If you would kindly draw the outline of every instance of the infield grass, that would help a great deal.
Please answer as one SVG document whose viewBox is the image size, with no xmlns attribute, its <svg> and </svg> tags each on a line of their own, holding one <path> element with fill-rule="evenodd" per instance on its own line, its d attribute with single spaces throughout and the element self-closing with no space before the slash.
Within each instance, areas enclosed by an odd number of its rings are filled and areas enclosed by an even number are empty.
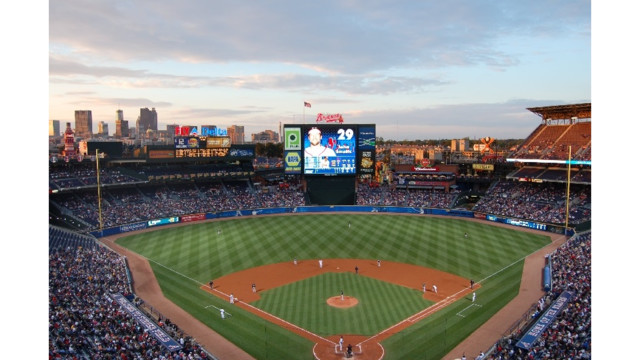
<svg viewBox="0 0 640 360">
<path fill-rule="evenodd" d="M 228 307 L 227 303 L 198 288 L 213 278 L 256 266 L 299 259 L 362 258 L 379 259 L 414 264 L 437 269 L 482 282 L 475 306 L 468 308 L 470 299 L 462 299 L 384 341 L 385 359 L 439 359 L 518 294 L 524 257 L 550 243 L 550 237 L 466 220 L 440 217 L 375 214 L 312 214 L 314 215 L 270 216 L 219 220 L 131 235 L 116 242 L 149 259 L 165 296 L 258 359 L 299 359 L 301 354 L 311 354 L 312 342 L 235 307 L 230 321 L 223 321 L 207 306 Z M 374 333 L 396 318 L 372 319 L 359 313 L 350 324 L 359 324 L 351 331 L 347 331 L 340 319 L 328 320 L 331 315 L 319 313 L 306 316 L 291 308 L 279 308 L 268 301 L 269 294 L 260 294 L 264 298 L 256 305 L 275 315 L 318 334 L 356 333 L 363 334 Z M 418 295 L 420 302 L 407 304 L 409 315 L 396 314 L 400 320 L 430 305 Z M 387 314 L 397 313 L 399 306 L 389 301 L 377 306 L 376 313 Z M 323 277 L 304 280 L 312 283 L 292 284 L 292 288 L 321 286 Z M 376 287 L 380 284 L 362 284 L 364 289 Z M 306 311 L 315 311 L 310 303 Z M 464 317 L 457 314 L 464 309 Z M 290 291 L 286 288 L 273 291 Z"/>
<path fill-rule="evenodd" d="M 327 273 L 262 292 L 261 299 L 253 303 L 253 305 L 316 334 L 324 336 L 339 334 L 351 334 L 374 335 L 433 304 L 433 302 L 423 298 L 420 291 L 355 274 L 350 273 Z M 345 295 L 356 297 L 360 303 L 351 308 L 343 309 L 326 306 L 326 298 L 337 296 L 345 289 Z M 296 303 L 292 310 L 292 303 Z"/>
</svg>

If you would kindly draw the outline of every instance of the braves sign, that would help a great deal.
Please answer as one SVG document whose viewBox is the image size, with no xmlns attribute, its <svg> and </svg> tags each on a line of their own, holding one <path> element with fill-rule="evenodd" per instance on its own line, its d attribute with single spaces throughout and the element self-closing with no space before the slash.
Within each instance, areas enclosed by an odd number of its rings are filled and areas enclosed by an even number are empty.
<svg viewBox="0 0 640 360">
<path fill-rule="evenodd" d="M 316 122 L 324 122 L 328 123 L 332 122 L 343 123 L 343 119 L 341 114 L 326 114 L 318 113 L 317 115 Z"/>
</svg>

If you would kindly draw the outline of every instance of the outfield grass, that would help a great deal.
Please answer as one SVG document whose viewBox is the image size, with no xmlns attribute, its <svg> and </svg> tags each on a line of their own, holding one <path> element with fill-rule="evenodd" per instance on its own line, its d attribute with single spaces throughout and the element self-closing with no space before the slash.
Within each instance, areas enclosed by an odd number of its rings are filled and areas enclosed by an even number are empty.
<svg viewBox="0 0 640 360">
<path fill-rule="evenodd" d="M 310 215 L 253 217 L 211 222 L 171 228 L 161 228 L 156 231 L 131 235 L 117 242 L 149 259 L 165 296 L 258 359 L 294 359 L 305 353 L 311 354 L 313 343 L 240 309 L 234 309 L 232 321 L 221 322 L 206 305 L 225 306 L 226 302 L 198 289 L 211 279 L 247 268 L 284 261 L 325 258 L 367 258 L 409 263 L 437 269 L 482 282 L 482 286 L 477 292 L 479 305 L 465 310 L 465 318 L 455 314 L 468 307 L 470 301 L 463 299 L 384 341 L 385 359 L 439 359 L 513 298 L 518 293 L 524 257 L 550 243 L 550 237 L 465 220 L 436 217 L 368 214 L 316 214 Z M 320 334 L 351 333 L 370 334 L 394 319 L 374 320 L 359 314 L 352 323 L 359 324 L 358 329 L 334 331 L 338 321 L 331 320 L 332 327 L 327 326 L 326 315 L 314 315 L 310 319 L 290 308 L 278 308 L 266 293 L 257 305 L 281 318 Z M 414 313 L 429 305 L 410 303 L 408 312 Z M 381 303 L 380 313 L 397 311 Z M 377 284 L 365 284 L 363 288 L 381 286 Z M 307 280 L 321 282 L 323 278 Z M 304 283 L 292 286 L 311 286 Z M 398 313 L 400 319 L 408 317 Z M 283 292 L 289 289 L 272 289 Z"/>
</svg>

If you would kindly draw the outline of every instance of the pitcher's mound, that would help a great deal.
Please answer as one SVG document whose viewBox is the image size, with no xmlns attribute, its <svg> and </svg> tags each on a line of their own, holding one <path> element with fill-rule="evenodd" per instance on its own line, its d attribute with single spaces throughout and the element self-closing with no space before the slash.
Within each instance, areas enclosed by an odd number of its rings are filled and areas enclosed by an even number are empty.
<svg viewBox="0 0 640 360">
<path fill-rule="evenodd" d="M 341 308 L 349 308 L 354 306 L 358 304 L 358 299 L 354 297 L 348 296 L 344 296 L 343 300 L 341 296 L 335 296 L 327 299 L 327 304 L 334 307 Z"/>
</svg>

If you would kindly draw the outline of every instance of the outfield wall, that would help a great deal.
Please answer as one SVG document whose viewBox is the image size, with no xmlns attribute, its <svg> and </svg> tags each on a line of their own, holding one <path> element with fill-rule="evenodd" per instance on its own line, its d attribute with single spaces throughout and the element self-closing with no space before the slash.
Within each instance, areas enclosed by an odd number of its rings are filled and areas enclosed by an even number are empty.
<svg viewBox="0 0 640 360">
<path fill-rule="evenodd" d="M 490 214 L 478 213 L 472 211 L 411 207 L 385 206 L 368 206 L 334 205 L 332 206 L 309 206 L 287 207 L 269 208 L 245 210 L 235 210 L 210 213 L 202 213 L 171 217 L 148 220 L 90 232 L 94 236 L 98 238 L 108 236 L 155 227 L 179 223 L 196 222 L 213 219 L 252 216 L 297 213 L 325 213 L 330 212 L 385 213 L 451 216 L 466 218 L 477 218 L 489 221 L 503 223 L 518 227 L 524 227 L 556 233 L 565 233 L 564 227 L 519 219 L 505 218 Z M 570 236 L 574 234 L 574 230 L 570 228 L 565 235 Z"/>
</svg>

